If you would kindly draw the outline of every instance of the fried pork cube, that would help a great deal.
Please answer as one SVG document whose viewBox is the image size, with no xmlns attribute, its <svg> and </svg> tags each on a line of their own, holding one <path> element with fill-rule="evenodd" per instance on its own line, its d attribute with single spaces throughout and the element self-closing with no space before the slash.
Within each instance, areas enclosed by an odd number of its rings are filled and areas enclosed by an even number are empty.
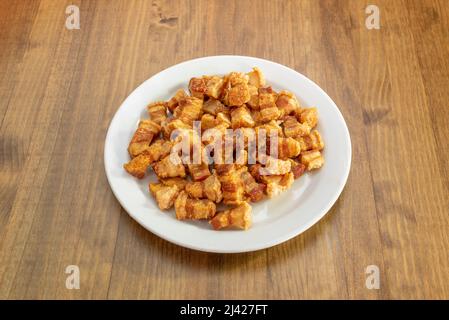
<svg viewBox="0 0 449 320">
<path fill-rule="evenodd" d="M 282 192 L 290 188 L 294 181 L 294 176 L 292 172 L 289 172 L 283 175 L 274 175 L 262 176 L 262 179 L 266 185 L 266 192 L 269 198 L 270 198 L 274 197 L 278 195 Z"/>
<path fill-rule="evenodd" d="M 292 138 L 284 138 L 280 137 L 279 139 L 278 137 L 278 156 L 280 159 L 284 159 L 296 157 L 299 155 L 301 150 L 300 143 L 296 140 Z"/>
<path fill-rule="evenodd" d="M 229 114 L 221 112 L 219 112 L 216 117 L 216 127 L 217 127 L 222 125 L 227 128 L 231 126 L 231 120 Z"/>
<path fill-rule="evenodd" d="M 263 88 L 259 88 L 259 98 L 260 120 L 262 122 L 267 122 L 271 120 L 275 120 L 279 118 L 281 114 L 278 108 L 275 103 L 277 98 L 277 94 L 273 91 L 271 87 L 267 87 Z"/>
<path fill-rule="evenodd" d="M 232 110 L 231 115 L 231 124 L 233 129 L 236 129 L 242 127 L 252 127 L 256 124 L 255 123 L 248 108 L 246 106 L 242 106 L 236 108 Z"/>
<path fill-rule="evenodd" d="M 189 90 L 192 96 L 201 99 L 203 99 L 206 92 L 207 91 L 206 80 L 204 77 L 198 78 L 194 77 L 190 79 L 189 84 Z"/>
<path fill-rule="evenodd" d="M 264 192 L 267 185 L 263 184 L 257 183 L 252 175 L 248 171 L 247 167 L 245 167 L 239 170 L 241 179 L 244 187 L 245 195 L 246 195 L 250 198 L 251 202 L 256 202 L 262 200 L 264 196 Z"/>
<path fill-rule="evenodd" d="M 161 183 L 149 183 L 149 189 L 150 193 L 154 196 L 158 205 L 161 210 L 165 210 L 169 209 L 173 206 L 176 199 L 180 191 L 176 185 L 170 186 L 165 185 Z"/>
<path fill-rule="evenodd" d="M 247 73 L 247 74 L 249 78 L 248 83 L 251 85 L 256 87 L 257 88 L 265 86 L 265 78 L 262 72 L 259 68 L 255 67 L 254 67 L 251 72 Z"/>
<path fill-rule="evenodd" d="M 296 111 L 299 111 L 300 107 L 299 103 L 295 96 L 295 95 L 288 91 L 280 91 L 277 97 L 276 104 L 280 112 L 281 116 L 289 115 Z"/>
<path fill-rule="evenodd" d="M 189 125 L 185 123 L 179 119 L 173 118 L 169 119 L 168 119 L 162 123 L 162 132 L 165 139 L 169 139 L 171 138 L 171 134 L 174 130 L 187 129 L 191 129 L 193 125 Z"/>
<path fill-rule="evenodd" d="M 195 199 L 199 199 L 206 198 L 205 194 L 204 189 L 203 181 L 191 181 L 186 184 L 185 190 L 190 197 Z"/>
<path fill-rule="evenodd" d="M 163 157 L 170 153 L 173 144 L 171 142 L 158 139 L 151 144 L 147 149 L 136 157 L 135 157 L 125 164 L 124 165 L 125 170 L 132 175 L 140 179 L 144 177 L 146 172 L 148 168 L 153 162 L 158 161 Z"/>
<path fill-rule="evenodd" d="M 149 156 L 151 160 L 152 163 L 156 161 L 158 161 L 170 153 L 171 149 L 173 145 L 173 142 L 160 139 L 159 139 L 155 141 L 150 145 L 150 147 L 144 153 L 144 154 Z"/>
<path fill-rule="evenodd" d="M 179 103 L 180 100 L 188 96 L 184 89 L 178 89 L 175 94 L 167 103 L 167 107 L 172 113 L 178 107 Z"/>
<path fill-rule="evenodd" d="M 319 150 L 312 150 L 310 151 L 305 151 L 301 153 L 300 158 L 301 163 L 305 165 L 306 166 L 308 171 L 316 169 L 321 168 L 324 163 L 324 159 Z"/>
<path fill-rule="evenodd" d="M 215 127 L 223 128 L 227 128 L 232 124 L 228 115 L 220 112 L 215 117 L 211 114 L 204 114 L 201 119 L 201 130 L 204 131 L 211 128 L 217 128 Z"/>
<path fill-rule="evenodd" d="M 217 99 L 220 97 L 224 83 L 224 80 L 220 77 L 216 76 L 206 77 L 206 95 L 212 98 Z"/>
<path fill-rule="evenodd" d="M 295 180 L 302 176 L 306 169 L 306 166 L 303 164 L 299 162 L 292 159 L 288 159 L 288 160 L 291 164 L 291 171 L 293 174 Z"/>
<path fill-rule="evenodd" d="M 303 124 L 297 121 L 297 119 L 293 116 L 288 116 L 283 120 L 284 133 L 286 137 L 293 137 L 291 138 L 301 137 L 310 134 L 311 130 L 311 127 L 306 123 Z"/>
<path fill-rule="evenodd" d="M 216 212 L 216 207 L 215 203 L 210 200 L 206 199 L 193 199 L 189 197 L 186 191 L 181 191 L 175 201 L 175 205 L 176 217 L 179 220 L 191 219 L 195 220 L 204 219 L 209 219 L 213 218 Z"/>
<path fill-rule="evenodd" d="M 249 91 L 248 83 L 249 77 L 245 74 L 238 72 L 232 72 L 225 77 L 225 83 L 223 91 L 223 97 L 222 101 L 229 106 L 240 106 L 248 102 L 251 97 Z"/>
<path fill-rule="evenodd" d="M 203 100 L 193 97 L 186 97 L 179 100 L 179 105 L 176 109 L 174 113 L 174 117 L 179 119 L 188 125 L 193 125 L 193 121 L 200 119 L 202 111 Z"/>
<path fill-rule="evenodd" d="M 224 82 L 222 78 L 217 76 L 204 76 L 200 78 L 191 78 L 189 85 L 189 89 L 192 95 L 193 96 L 200 99 L 203 99 L 205 95 L 217 99 L 221 94 Z"/>
<path fill-rule="evenodd" d="M 306 123 L 312 128 L 314 128 L 317 124 L 318 120 L 318 116 L 317 109 L 315 108 L 305 108 L 300 114 L 300 119 L 299 119 L 301 123 Z"/>
<path fill-rule="evenodd" d="M 220 181 L 223 194 L 223 203 L 230 205 L 238 205 L 242 203 L 242 202 L 246 200 L 244 187 L 240 176 L 240 172 L 233 167 L 227 174 L 218 176 Z"/>
<path fill-rule="evenodd" d="M 152 165 L 154 171 L 159 178 L 185 177 L 186 173 L 185 168 L 179 156 L 175 153 L 171 153 L 166 156 L 161 160 L 157 162 Z"/>
<path fill-rule="evenodd" d="M 209 222 L 216 231 L 220 229 L 229 227 L 233 227 L 246 230 L 251 226 L 252 222 L 251 212 L 252 210 L 251 206 L 247 202 L 243 202 L 238 206 L 234 208 L 224 211 L 217 213 L 213 219 Z"/>
<path fill-rule="evenodd" d="M 206 198 L 216 203 L 221 202 L 222 198 L 221 184 L 216 174 L 213 174 L 203 181 L 192 182 L 188 182 L 185 189 L 189 196 L 197 199 Z"/>
<path fill-rule="evenodd" d="M 210 98 L 210 99 L 204 102 L 203 104 L 202 111 L 206 113 L 215 116 L 219 113 L 222 113 L 227 114 L 231 111 L 225 105 L 221 103 L 221 101 L 216 99 Z"/>
<path fill-rule="evenodd" d="M 139 179 L 143 179 L 148 168 L 152 162 L 150 157 L 146 154 L 141 154 L 131 159 L 128 163 L 124 164 L 124 169 L 130 174 Z"/>
<path fill-rule="evenodd" d="M 209 114 L 203 114 L 203 115 L 201 118 L 201 130 L 204 131 L 211 128 L 215 127 L 215 118 L 213 115 Z"/>
<path fill-rule="evenodd" d="M 208 164 L 207 163 L 195 164 L 190 164 L 190 163 L 186 166 L 188 166 L 189 172 L 191 176 L 193 181 L 201 181 L 205 179 L 211 175 Z"/>
<path fill-rule="evenodd" d="M 228 105 L 231 106 L 240 106 L 244 104 L 249 101 L 251 97 L 249 91 L 248 85 L 243 83 L 239 83 L 231 88 L 228 93 Z"/>
<path fill-rule="evenodd" d="M 291 170 L 291 163 L 287 160 L 283 160 L 275 158 L 268 156 L 264 157 L 260 157 L 259 161 L 263 160 L 262 164 L 266 165 L 259 170 L 260 175 L 282 175 L 290 172 Z"/>
<path fill-rule="evenodd" d="M 221 184 L 218 177 L 216 173 L 214 172 L 213 174 L 203 181 L 202 181 L 204 189 L 204 192 L 207 198 L 212 201 L 218 203 L 222 201 L 223 197 L 222 191 L 221 188 Z"/>
<path fill-rule="evenodd" d="M 321 136 L 317 130 L 313 130 L 309 135 L 301 136 L 303 137 L 297 138 L 297 139 L 301 146 L 301 150 L 303 151 L 314 150 L 322 150 L 324 147 L 324 143 L 321 137 Z"/>
<path fill-rule="evenodd" d="M 159 179 L 162 184 L 166 186 L 175 186 L 180 190 L 184 190 L 186 185 L 189 182 L 183 178 L 177 177 L 173 177 L 175 178 L 171 178 Z"/>
<path fill-rule="evenodd" d="M 246 103 L 251 109 L 255 110 L 259 110 L 259 102 L 258 87 L 252 85 L 248 85 L 248 88 L 250 96 L 250 100 Z"/>
<path fill-rule="evenodd" d="M 158 102 L 152 103 L 147 106 L 147 110 L 150 117 L 152 121 L 156 122 L 157 124 L 161 125 L 162 122 L 166 120 L 167 116 L 167 106 L 166 102 L 162 102 L 160 101 Z"/>
<path fill-rule="evenodd" d="M 129 154 L 132 158 L 137 156 L 143 152 L 143 151 L 147 150 L 153 139 L 155 137 L 159 134 L 161 130 L 161 126 L 155 122 L 151 120 L 140 120 L 138 127 L 133 136 L 130 142 L 128 149 Z"/>
</svg>

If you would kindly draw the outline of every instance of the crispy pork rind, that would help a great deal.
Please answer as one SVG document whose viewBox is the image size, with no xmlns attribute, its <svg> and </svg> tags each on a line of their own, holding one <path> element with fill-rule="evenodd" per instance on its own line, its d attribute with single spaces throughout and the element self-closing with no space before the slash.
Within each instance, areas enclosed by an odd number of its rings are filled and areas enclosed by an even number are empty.
<svg viewBox="0 0 449 320">
<path fill-rule="evenodd" d="M 301 123 L 297 121 L 296 117 L 292 116 L 288 116 L 284 118 L 283 123 L 284 133 L 286 137 L 297 138 L 302 137 L 307 135 L 311 133 L 311 128 L 308 123 Z"/>
<path fill-rule="evenodd" d="M 152 165 L 154 171 L 159 178 L 166 178 L 181 177 L 181 178 L 186 176 L 186 171 L 181 159 L 177 154 L 171 152 L 170 154 L 166 156 L 161 160 L 157 162 Z"/>
<path fill-rule="evenodd" d="M 192 125 L 193 121 L 201 119 L 203 100 L 193 97 L 186 97 L 179 100 L 179 105 L 174 112 L 174 117 L 180 120 L 186 124 L 190 126 Z"/>
<path fill-rule="evenodd" d="M 167 107 L 172 113 L 178 107 L 180 100 L 188 96 L 184 89 L 178 89 L 173 97 L 168 101 L 167 102 Z"/>
<path fill-rule="evenodd" d="M 179 119 L 175 118 L 172 118 L 168 119 L 162 123 L 162 132 L 164 139 L 170 139 L 171 135 L 172 132 L 176 130 L 185 129 L 190 129 L 193 127 L 192 126 L 185 123 Z"/>
<path fill-rule="evenodd" d="M 281 113 L 276 105 L 277 95 L 275 91 L 270 87 L 263 87 L 259 89 L 259 121 L 263 123 L 273 120 L 277 120 L 280 117 Z"/>
<path fill-rule="evenodd" d="M 222 78 L 217 76 L 204 76 L 200 78 L 192 78 L 189 83 L 189 89 L 192 96 L 197 98 L 202 99 L 206 96 L 216 99 L 220 97 L 223 88 L 224 82 Z"/>
<path fill-rule="evenodd" d="M 242 202 L 241 204 L 234 208 L 217 213 L 210 223 L 215 230 L 219 230 L 225 228 L 231 227 L 246 230 L 251 226 L 252 222 L 252 209 L 250 205 L 246 202 Z"/>
<path fill-rule="evenodd" d="M 169 141 L 165 141 L 161 139 L 159 139 L 154 142 L 142 153 L 132 159 L 124 165 L 125 170 L 132 175 L 140 179 L 144 177 L 147 170 L 150 165 L 156 161 L 158 161 L 163 157 L 169 154 L 173 145 L 173 143 Z"/>
<path fill-rule="evenodd" d="M 310 134 L 302 136 L 298 138 L 296 138 L 299 143 L 300 143 L 301 149 L 302 151 L 317 150 L 322 150 L 324 147 L 324 143 L 321 136 L 317 130 L 314 130 L 310 132 Z"/>
<path fill-rule="evenodd" d="M 307 108 L 302 110 L 299 117 L 299 121 L 304 124 L 304 123 L 308 124 L 311 128 L 314 128 L 317 124 L 318 120 L 318 116 L 317 109 L 315 108 Z"/>
<path fill-rule="evenodd" d="M 223 203 L 229 205 L 238 205 L 247 200 L 243 183 L 240 174 L 241 174 L 239 170 L 235 168 L 235 165 L 230 168 L 229 171 L 219 176 L 219 182 L 220 180 L 223 196 Z"/>
<path fill-rule="evenodd" d="M 154 197 L 158 205 L 161 210 L 165 210 L 169 209 L 173 206 L 176 199 L 180 191 L 176 185 L 168 186 L 161 183 L 149 183 L 149 191 Z"/>
<path fill-rule="evenodd" d="M 138 127 L 133 136 L 128 147 L 128 151 L 131 157 L 135 157 L 142 153 L 143 151 L 147 150 L 154 138 L 159 134 L 161 130 L 161 126 L 155 122 L 149 119 L 147 120 L 140 120 Z"/>
<path fill-rule="evenodd" d="M 224 82 L 222 100 L 226 106 L 241 106 L 249 101 L 251 97 L 250 94 L 248 84 L 249 77 L 245 74 L 238 72 L 232 72 L 226 76 Z"/>
<path fill-rule="evenodd" d="M 215 116 L 219 113 L 222 113 L 229 114 L 230 110 L 229 108 L 224 105 L 221 101 L 213 98 L 211 98 L 204 102 L 202 108 L 204 113 L 210 114 L 214 116 Z"/>
<path fill-rule="evenodd" d="M 167 119 L 167 103 L 163 101 L 159 101 L 159 102 L 152 103 L 147 106 L 147 110 L 151 120 L 160 125 Z"/>
<path fill-rule="evenodd" d="M 251 72 L 247 73 L 248 77 L 248 81 L 249 85 L 251 85 L 257 88 L 262 87 L 266 85 L 265 78 L 262 72 L 259 68 L 255 67 L 254 67 Z"/>
<path fill-rule="evenodd" d="M 308 171 L 316 169 L 321 168 L 324 163 L 324 159 L 320 151 L 318 150 L 313 150 L 309 151 L 305 151 L 301 153 L 300 159 L 301 163 L 305 165 L 306 166 Z"/>
<path fill-rule="evenodd" d="M 221 189 L 221 184 L 216 174 L 214 174 L 202 181 L 190 182 L 186 184 L 185 190 L 190 197 L 198 199 L 208 199 L 216 203 L 221 202 L 223 197 Z"/>
<path fill-rule="evenodd" d="M 175 186 L 180 190 L 184 190 L 186 185 L 188 182 L 186 179 L 178 177 L 173 177 L 175 178 L 171 178 L 159 179 L 159 180 L 163 185 L 170 186 Z"/>
<path fill-rule="evenodd" d="M 284 90 L 280 92 L 279 93 L 277 97 L 276 104 L 280 112 L 280 116 L 286 116 L 292 114 L 296 112 L 300 112 L 300 106 L 298 101 L 294 94 L 288 91 Z"/>
<path fill-rule="evenodd" d="M 262 176 L 262 180 L 266 185 L 266 192 L 269 198 L 272 198 L 278 195 L 284 191 L 290 188 L 294 181 L 294 176 L 292 172 L 289 172 L 283 175 L 270 175 Z"/>
<path fill-rule="evenodd" d="M 285 160 L 289 158 L 293 158 L 297 157 L 300 153 L 301 151 L 301 147 L 300 143 L 296 140 L 292 138 L 284 138 L 280 137 L 279 139 L 278 137 L 278 157 L 281 159 Z"/>
<path fill-rule="evenodd" d="M 231 124 L 233 129 L 237 129 L 243 127 L 252 127 L 256 124 L 255 123 L 248 108 L 245 106 L 239 106 L 241 107 L 234 108 L 232 112 L 231 113 Z"/>
<path fill-rule="evenodd" d="M 184 220 L 188 219 L 192 220 L 209 219 L 213 218 L 216 212 L 216 207 L 215 203 L 210 200 L 206 199 L 196 199 L 190 198 L 186 191 L 181 191 L 175 201 L 175 206 L 176 218 L 179 220 Z"/>
</svg>

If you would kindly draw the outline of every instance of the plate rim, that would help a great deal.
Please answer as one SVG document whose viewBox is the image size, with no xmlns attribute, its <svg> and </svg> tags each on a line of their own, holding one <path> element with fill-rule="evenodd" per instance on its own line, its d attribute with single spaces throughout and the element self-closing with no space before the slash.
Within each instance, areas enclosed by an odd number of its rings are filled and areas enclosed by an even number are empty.
<svg viewBox="0 0 449 320">
<path fill-rule="evenodd" d="M 294 69 L 273 61 L 256 57 L 240 55 L 215 55 L 211 56 L 207 56 L 186 60 L 170 66 L 153 74 L 133 89 L 129 93 L 116 110 L 110 122 L 106 133 L 103 151 L 103 160 L 105 173 L 112 193 L 123 209 L 127 214 L 146 230 L 163 239 L 169 242 L 183 247 L 202 252 L 221 253 L 236 253 L 251 252 L 269 248 L 287 241 L 303 233 L 309 229 L 324 217 L 334 205 L 343 191 L 348 179 L 352 163 L 352 143 L 348 126 L 338 106 L 322 88 L 312 80 Z M 320 214 L 317 215 L 306 224 L 294 229 L 282 236 L 265 241 L 258 245 L 250 245 L 238 250 L 228 250 L 219 248 L 215 249 L 206 249 L 182 242 L 172 238 L 163 233 L 158 232 L 156 228 L 152 228 L 146 224 L 123 203 L 114 187 L 108 170 L 106 157 L 108 142 L 110 139 L 112 125 L 117 118 L 119 111 L 127 102 L 135 91 L 139 90 L 147 82 L 157 75 L 169 69 L 182 67 L 182 65 L 201 60 L 218 59 L 228 58 L 235 59 L 249 59 L 256 61 L 273 64 L 277 67 L 286 71 L 295 73 L 299 77 L 304 79 L 309 82 L 318 89 L 331 104 L 337 112 L 339 118 L 344 125 L 344 135 L 348 142 L 348 146 L 345 152 L 347 156 L 348 160 L 344 173 L 342 175 L 343 178 L 337 188 L 338 192 L 335 192 L 333 197 L 329 200 L 327 205 L 322 209 Z"/>
</svg>

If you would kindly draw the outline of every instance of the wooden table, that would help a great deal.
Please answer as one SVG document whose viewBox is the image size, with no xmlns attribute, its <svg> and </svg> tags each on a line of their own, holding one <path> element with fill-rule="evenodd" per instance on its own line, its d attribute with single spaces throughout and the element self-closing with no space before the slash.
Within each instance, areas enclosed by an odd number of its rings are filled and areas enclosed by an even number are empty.
<svg viewBox="0 0 449 320">
<path fill-rule="evenodd" d="M 66 298 L 211 299 L 248 298 L 293 299 L 318 298 L 367 299 L 449 298 L 449 4 L 447 0 L 396 1 L 113 1 L 23 1 L 1 0 L 0 8 L 0 298 Z M 148 232 L 131 219 L 114 198 L 105 176 L 103 164 L 103 145 L 107 128 L 118 106 L 137 85 L 162 69 L 191 58 L 221 54 L 251 55 L 275 61 L 295 69 L 317 82 L 336 102 L 349 125 L 353 146 L 353 161 L 349 180 L 340 198 L 326 217 L 305 233 L 281 245 L 254 253 L 225 255 L 196 252 L 173 245 Z M 380 29 L 368 30 L 365 25 L 367 4 L 376 4 L 380 10 Z M 80 29 L 66 29 L 66 7 L 71 4 L 80 7 Z M 67 265 L 78 265 L 80 270 L 80 290 L 66 289 Z M 369 290 L 365 285 L 368 265 L 379 266 L 380 289 Z"/>
</svg>

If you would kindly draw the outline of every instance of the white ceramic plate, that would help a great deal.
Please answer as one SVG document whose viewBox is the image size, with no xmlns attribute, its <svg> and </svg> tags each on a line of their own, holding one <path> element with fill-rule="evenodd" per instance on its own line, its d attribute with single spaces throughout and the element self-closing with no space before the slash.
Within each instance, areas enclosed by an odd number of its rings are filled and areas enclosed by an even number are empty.
<svg viewBox="0 0 449 320">
<path fill-rule="evenodd" d="M 106 137 L 104 156 L 106 174 L 113 192 L 124 209 L 141 225 L 158 236 L 178 245 L 202 251 L 225 253 L 247 252 L 270 247 L 291 239 L 309 228 L 323 217 L 336 201 L 343 189 L 349 173 L 351 160 L 351 146 L 349 132 L 341 113 L 335 104 L 321 88 L 306 77 L 291 69 L 273 62 L 257 58 L 241 56 L 213 56 L 191 60 L 178 64 L 160 72 L 147 80 L 131 93 L 122 104 L 112 120 Z M 319 114 L 318 129 L 325 142 L 324 156 L 325 160 L 324 166 L 315 172 L 306 174 L 296 181 L 290 189 L 277 197 L 253 204 L 253 226 L 247 231 L 230 230 L 214 231 L 206 221 L 194 221 L 186 222 L 176 220 L 174 211 L 162 212 L 148 192 L 148 182 L 156 180 L 153 173 L 141 180 L 135 179 L 124 171 L 123 164 L 129 160 L 127 147 L 140 118 L 146 118 L 146 105 L 153 101 L 169 99 L 179 87 L 186 88 L 190 78 L 207 74 L 217 74 L 222 75 L 232 71 L 249 72 L 253 66 L 259 67 L 265 75 L 268 84 L 276 90 L 285 89 L 294 93 L 304 106 L 317 106 Z"/>
</svg>

